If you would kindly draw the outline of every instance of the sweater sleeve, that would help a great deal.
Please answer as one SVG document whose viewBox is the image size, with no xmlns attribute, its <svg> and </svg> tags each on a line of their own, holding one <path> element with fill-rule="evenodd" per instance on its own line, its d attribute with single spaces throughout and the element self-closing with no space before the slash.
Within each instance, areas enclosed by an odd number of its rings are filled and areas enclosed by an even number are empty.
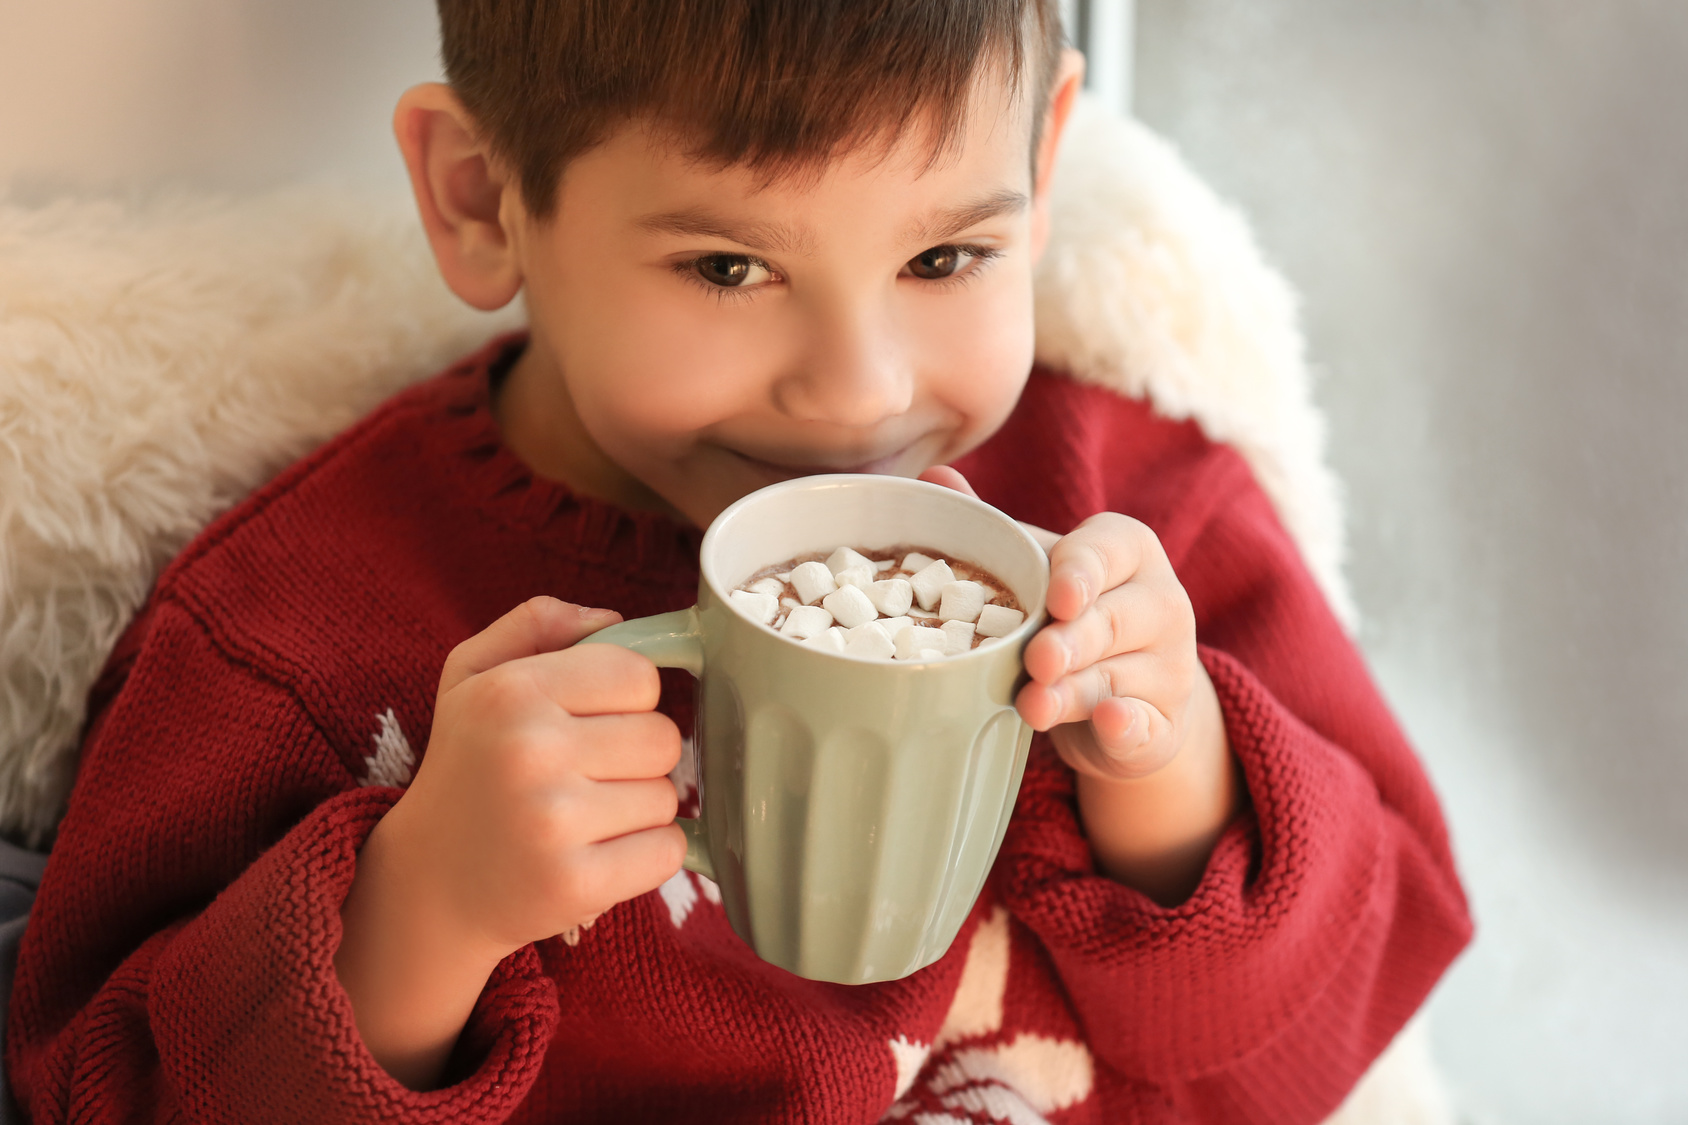
<svg viewBox="0 0 1688 1125">
<path fill-rule="evenodd" d="M 289 691 L 226 659 L 187 613 L 167 602 L 156 608 L 128 679 L 85 743 L 78 779 L 21 947 L 6 1038 L 7 1070 L 31 1121 L 376 1122 L 499 1122 L 511 1115 L 537 1074 L 555 1023 L 556 997 L 532 947 L 507 958 L 490 980 L 456 1049 L 445 1090 L 413 1093 L 389 1077 L 366 1051 L 332 964 L 340 934 L 339 913 L 363 840 L 400 793 L 392 788 L 361 788 Z"/>
<path fill-rule="evenodd" d="M 1076 813 L 1073 776 L 1040 738 L 998 870 L 1008 907 L 1032 930 L 1051 956 L 1098 1061 L 1121 1081 L 1151 1083 L 1195 1120 L 1232 1123 L 1314 1121 L 1330 1112 L 1423 1000 L 1472 932 L 1438 807 L 1422 769 L 1262 494 L 1249 478 L 1233 486 L 1173 561 L 1196 609 L 1200 656 L 1219 695 L 1230 746 L 1245 775 L 1251 806 L 1222 834 L 1194 896 L 1172 909 L 1097 874 Z"/>
</svg>

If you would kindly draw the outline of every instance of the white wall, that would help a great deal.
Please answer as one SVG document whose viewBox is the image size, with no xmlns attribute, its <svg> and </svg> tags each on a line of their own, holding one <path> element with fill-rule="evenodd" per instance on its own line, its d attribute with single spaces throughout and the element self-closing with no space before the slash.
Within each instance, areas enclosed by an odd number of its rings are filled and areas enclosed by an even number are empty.
<svg viewBox="0 0 1688 1125">
<path fill-rule="evenodd" d="M 18 200 L 47 197 L 59 191 L 144 190 L 166 184 L 244 190 L 323 176 L 358 184 L 400 187 L 404 174 L 387 124 L 398 95 L 406 86 L 438 74 L 436 28 L 429 0 L 0 0 L 0 180 Z"/>
<path fill-rule="evenodd" d="M 1688 363 L 1688 5 L 1657 0 L 1138 0 L 1136 110 L 1174 138 L 1199 170 L 1253 215 L 1266 248 L 1302 289 L 1339 471 L 1350 485 L 1353 578 L 1365 617 L 1364 648 L 1432 768 L 1448 808 L 1478 919 L 1479 938 L 1434 1002 L 1439 1056 L 1477 1120 L 1564 1125 L 1688 1122 L 1688 749 Z"/>
</svg>

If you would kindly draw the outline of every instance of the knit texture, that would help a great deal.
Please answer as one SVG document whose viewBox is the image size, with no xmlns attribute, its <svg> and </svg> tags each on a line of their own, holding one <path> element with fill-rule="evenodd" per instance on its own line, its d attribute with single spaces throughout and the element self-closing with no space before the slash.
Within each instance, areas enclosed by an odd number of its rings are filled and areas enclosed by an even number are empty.
<svg viewBox="0 0 1688 1125">
<path fill-rule="evenodd" d="M 695 598 L 698 530 L 578 497 L 532 474 L 501 442 L 489 411 L 489 370 L 512 355 L 506 340 L 397 398 L 217 520 L 170 566 L 97 685 L 81 769 L 22 949 L 6 1038 L 8 1073 L 33 1120 L 700 1122 L 1315 1122 L 1327 1115 L 1416 1008 L 1470 932 L 1434 794 L 1242 458 L 1140 403 L 1035 371 L 1012 419 L 960 467 L 989 502 L 1060 533 L 1100 509 L 1132 513 L 1158 531 L 1188 591 L 1252 806 L 1225 834 L 1194 897 L 1172 910 L 1096 875 L 1075 814 L 1072 778 L 1040 738 L 991 882 L 947 956 L 904 980 L 854 987 L 804 981 L 759 961 L 729 929 L 713 885 L 688 873 L 603 915 L 592 928 L 522 950 L 499 968 L 458 1045 L 444 1090 L 412 1094 L 383 1074 L 362 1045 L 331 964 L 357 847 L 424 756 L 439 668 L 451 648 L 527 597 L 545 593 L 638 616 L 687 606 Z M 662 707 L 688 728 L 690 685 L 669 677 Z"/>
</svg>

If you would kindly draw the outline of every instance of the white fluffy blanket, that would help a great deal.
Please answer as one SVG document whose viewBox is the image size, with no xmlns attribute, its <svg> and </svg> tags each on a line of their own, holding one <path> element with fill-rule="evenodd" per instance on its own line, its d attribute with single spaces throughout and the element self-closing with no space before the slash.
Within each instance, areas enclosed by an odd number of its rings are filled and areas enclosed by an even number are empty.
<svg viewBox="0 0 1688 1125">
<path fill-rule="evenodd" d="M 34 840 L 50 833 L 69 790 L 88 687 L 164 564 L 212 516 L 407 382 L 427 375 L 520 319 L 518 310 L 487 317 L 462 307 L 439 282 L 408 200 L 372 199 L 317 188 L 246 199 L 179 199 L 146 203 L 65 202 L 34 210 L 0 205 L 0 831 Z M 1338 612 L 1352 622 L 1351 603 L 1341 579 L 1341 522 L 1336 482 L 1323 465 L 1323 421 L 1314 406 L 1291 290 L 1261 258 L 1246 224 L 1195 178 L 1165 144 L 1136 124 L 1080 106 L 1057 173 L 1053 241 L 1037 276 L 1038 357 L 1076 378 L 1147 398 L 1165 415 L 1190 418 L 1246 456 Z M 1372 1099 L 1389 1109 L 1343 1120 L 1425 1125 L 1442 1120 L 1421 1039 L 1405 1035 L 1392 1053 L 1407 1062 L 1377 1067 L 1344 1114 Z"/>
</svg>

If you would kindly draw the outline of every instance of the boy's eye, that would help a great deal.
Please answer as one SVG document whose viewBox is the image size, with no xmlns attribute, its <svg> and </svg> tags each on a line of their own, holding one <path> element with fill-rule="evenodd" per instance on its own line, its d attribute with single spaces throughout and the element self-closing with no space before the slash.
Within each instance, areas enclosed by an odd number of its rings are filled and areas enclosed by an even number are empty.
<svg viewBox="0 0 1688 1125">
<path fill-rule="evenodd" d="M 965 262 L 971 256 L 960 247 L 950 246 L 940 246 L 928 249 L 908 262 L 908 269 L 914 276 L 924 279 L 942 279 L 953 275 Z"/>
<path fill-rule="evenodd" d="M 772 275 L 765 265 L 753 258 L 742 255 L 718 254 L 697 259 L 693 264 L 697 274 L 710 284 L 724 288 L 739 288 L 760 283 L 769 279 Z"/>
</svg>

